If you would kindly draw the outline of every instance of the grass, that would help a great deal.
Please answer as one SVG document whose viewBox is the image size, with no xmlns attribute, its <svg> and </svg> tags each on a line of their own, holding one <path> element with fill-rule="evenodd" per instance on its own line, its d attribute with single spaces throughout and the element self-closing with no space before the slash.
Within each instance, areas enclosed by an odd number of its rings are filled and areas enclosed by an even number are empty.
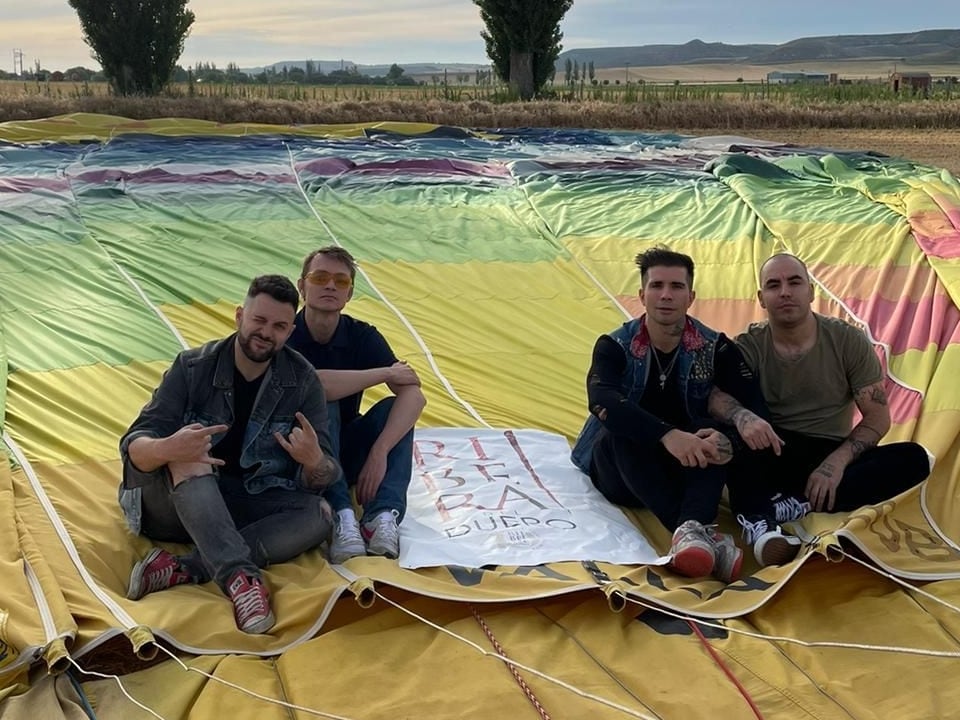
<svg viewBox="0 0 960 720">
<path fill-rule="evenodd" d="M 104 84 L 0 82 L 0 122 L 28 120 L 78 112 L 113 115 L 134 119 L 166 117 L 196 118 L 223 123 L 328 124 L 385 121 L 419 122 L 468 127 L 582 127 L 706 134 L 730 134 L 842 149 L 871 149 L 946 168 L 960 176 L 960 134 L 956 120 L 960 115 L 960 97 L 927 98 L 884 96 L 879 85 L 876 97 L 813 97 L 808 89 L 785 91 L 775 88 L 757 96 L 751 85 L 731 84 L 719 87 L 688 85 L 629 85 L 598 96 L 595 87 L 585 86 L 584 97 L 570 91 L 557 99 L 523 103 L 510 101 L 504 88 L 432 85 L 408 87 L 260 85 L 212 85 L 176 86 L 167 94 L 155 97 L 127 98 L 109 96 Z M 857 86 L 819 86 L 824 92 Z"/>
</svg>

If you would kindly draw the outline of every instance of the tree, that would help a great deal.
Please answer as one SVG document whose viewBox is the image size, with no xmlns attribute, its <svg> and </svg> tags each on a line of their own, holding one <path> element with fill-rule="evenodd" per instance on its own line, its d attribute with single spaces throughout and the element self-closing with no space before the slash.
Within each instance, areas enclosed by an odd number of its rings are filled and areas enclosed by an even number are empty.
<svg viewBox="0 0 960 720">
<path fill-rule="evenodd" d="M 195 18 L 194 13 L 186 8 L 189 0 L 69 0 L 69 5 L 77 12 L 83 32 L 83 39 L 91 48 L 93 57 L 100 63 L 114 92 L 120 95 L 156 95 L 171 79 L 178 59 L 182 53 L 184 41 Z"/>
<path fill-rule="evenodd" d="M 386 75 L 386 79 L 391 82 L 396 83 L 402 76 L 404 72 L 404 68 L 401 67 L 394 62 L 390 67 Z"/>
<path fill-rule="evenodd" d="M 573 4 L 573 0 L 472 0 L 480 9 L 481 18 L 486 26 L 486 31 L 480 32 L 497 75 L 508 82 L 521 99 L 528 100 L 534 97 L 552 75 L 561 49 L 562 34 L 559 29 L 560 22 Z"/>
</svg>

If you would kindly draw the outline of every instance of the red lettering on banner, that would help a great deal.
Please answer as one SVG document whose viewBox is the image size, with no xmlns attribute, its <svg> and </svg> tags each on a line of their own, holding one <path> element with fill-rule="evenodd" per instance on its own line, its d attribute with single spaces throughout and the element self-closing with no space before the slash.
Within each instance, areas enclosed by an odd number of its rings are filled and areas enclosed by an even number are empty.
<svg viewBox="0 0 960 720">
<path fill-rule="evenodd" d="M 456 457 L 443 454 L 445 449 L 444 443 L 438 441 L 421 439 L 417 441 L 415 438 L 413 452 L 416 466 L 420 469 L 424 468 L 426 464 L 424 459 L 426 455 L 438 459 L 444 459 L 455 460 Z M 421 445 L 432 445 L 432 451 L 428 451 L 421 450 Z"/>
<path fill-rule="evenodd" d="M 438 512 L 444 521 L 448 521 L 452 518 L 449 511 L 472 506 L 473 493 L 454 493 L 452 494 L 445 494 L 438 497 L 434 502 Z M 462 498 L 462 503 L 455 505 L 449 505 L 447 499 L 451 499 L 458 498 Z"/>
<path fill-rule="evenodd" d="M 426 472 L 421 474 L 421 478 L 428 490 L 433 493 L 464 486 L 467 481 L 463 476 L 458 476 L 451 475 L 453 468 L 445 468 L 442 475 L 438 478 L 434 473 Z M 442 489 L 437 482 L 438 479 L 442 480 L 450 480 L 453 484 L 446 484 Z"/>
<path fill-rule="evenodd" d="M 479 437 L 475 436 L 469 439 L 476 455 L 478 460 L 490 460 L 491 458 L 487 456 L 484 450 L 480 441 Z"/>
</svg>

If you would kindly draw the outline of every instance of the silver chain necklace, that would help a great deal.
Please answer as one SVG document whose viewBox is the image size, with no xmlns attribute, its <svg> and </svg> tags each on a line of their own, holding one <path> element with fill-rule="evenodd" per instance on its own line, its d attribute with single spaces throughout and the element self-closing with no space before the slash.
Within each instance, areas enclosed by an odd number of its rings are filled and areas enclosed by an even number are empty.
<svg viewBox="0 0 960 720">
<path fill-rule="evenodd" d="M 674 366 L 679 355 L 679 346 L 675 351 L 673 356 L 665 369 L 662 365 L 657 351 L 655 347 L 651 345 L 651 347 L 659 375 L 659 383 L 660 389 L 662 392 L 665 388 L 666 381 Z"/>
</svg>

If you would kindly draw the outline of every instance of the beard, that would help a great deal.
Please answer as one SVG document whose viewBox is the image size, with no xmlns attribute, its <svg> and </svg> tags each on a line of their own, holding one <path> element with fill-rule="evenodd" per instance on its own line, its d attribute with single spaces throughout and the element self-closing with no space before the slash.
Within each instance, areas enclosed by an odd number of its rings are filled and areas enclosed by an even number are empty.
<svg viewBox="0 0 960 720">
<path fill-rule="evenodd" d="M 269 361 L 277 354 L 278 350 L 277 346 L 267 339 L 255 334 L 245 335 L 238 333 L 238 339 L 240 348 L 243 353 L 251 362 L 258 363 L 264 363 Z M 257 350 L 253 345 L 254 337 L 266 343 L 270 343 L 269 347 L 262 350 Z"/>
</svg>

